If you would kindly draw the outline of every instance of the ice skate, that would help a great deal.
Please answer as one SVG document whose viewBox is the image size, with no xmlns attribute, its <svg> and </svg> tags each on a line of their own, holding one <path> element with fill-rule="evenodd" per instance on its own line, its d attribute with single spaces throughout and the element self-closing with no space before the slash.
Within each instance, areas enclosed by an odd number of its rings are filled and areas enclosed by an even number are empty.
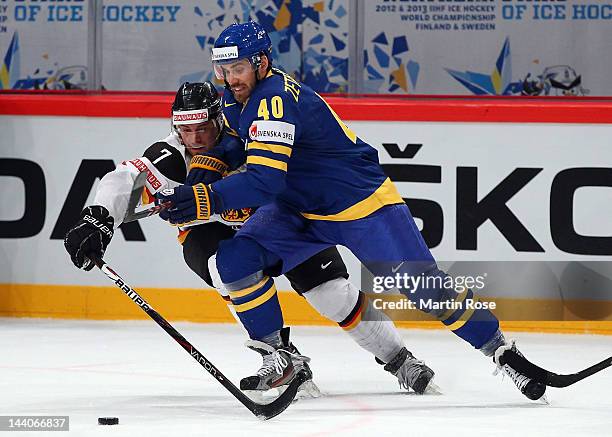
<svg viewBox="0 0 612 437">
<path fill-rule="evenodd" d="M 289 328 L 282 328 L 281 333 L 282 344 L 276 348 L 260 341 L 250 340 L 245 343 L 248 348 L 261 354 L 263 359 L 262 365 L 255 375 L 243 378 L 240 383 L 240 389 L 254 399 L 263 399 L 280 395 L 299 371 L 305 370 L 308 378 L 300 387 L 296 399 L 320 397 L 320 391 L 312 379 L 312 372 L 308 364 L 310 358 L 300 354 L 298 350 L 289 340 Z"/>
<path fill-rule="evenodd" d="M 439 389 L 432 381 L 434 374 L 433 370 L 428 367 L 424 362 L 417 359 L 404 347 L 400 351 L 391 361 L 384 366 L 384 369 L 397 377 L 401 388 L 412 389 L 415 393 L 420 394 L 430 393 L 433 394 L 439 394 Z"/>
<path fill-rule="evenodd" d="M 296 396 L 296 399 L 316 398 L 321 396 L 321 393 L 318 387 L 312 379 L 313 375 L 308 363 L 310 358 L 302 355 L 294 344 L 289 340 L 290 328 L 288 327 L 282 328 L 280 333 L 282 342 L 287 345 L 289 351 L 297 357 L 301 357 L 304 359 L 295 367 L 298 371 L 302 369 L 306 371 L 308 378 L 300 387 Z"/>
<path fill-rule="evenodd" d="M 548 402 L 545 396 L 546 385 L 542 383 L 533 380 L 513 368 L 503 360 L 503 356 L 506 351 L 512 351 L 517 353 L 518 355 L 523 356 L 523 354 L 516 348 L 515 341 L 511 340 L 510 344 L 508 344 L 501 346 L 497 349 L 493 358 L 497 367 L 494 373 L 495 376 L 501 370 L 504 374 L 509 376 L 521 393 L 531 400 L 539 400 L 545 403 Z"/>
</svg>

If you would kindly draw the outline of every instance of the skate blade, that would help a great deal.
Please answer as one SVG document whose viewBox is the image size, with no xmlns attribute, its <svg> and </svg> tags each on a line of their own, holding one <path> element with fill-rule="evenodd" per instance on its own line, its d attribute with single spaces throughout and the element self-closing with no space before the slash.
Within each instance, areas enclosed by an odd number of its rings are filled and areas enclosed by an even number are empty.
<svg viewBox="0 0 612 437">
<path fill-rule="evenodd" d="M 541 398 L 537 399 L 536 402 L 543 405 L 551 405 L 551 404 L 546 394 L 543 394 Z"/>
<path fill-rule="evenodd" d="M 278 397 L 281 396 L 288 386 L 284 384 L 283 386 L 274 388 L 267 390 L 242 390 L 252 401 L 259 403 L 269 403 Z M 311 379 L 303 383 L 298 389 L 296 396 L 293 402 L 306 399 L 313 399 L 321 397 L 322 394 L 318 387 Z"/>
<path fill-rule="evenodd" d="M 443 394 L 439 386 L 436 385 L 433 381 L 434 380 L 430 380 L 423 394 L 426 395 L 441 395 Z"/>
<path fill-rule="evenodd" d="M 312 380 L 308 380 L 303 383 L 299 388 L 295 400 L 303 399 L 312 399 L 321 397 L 322 393 L 318 387 Z"/>
</svg>

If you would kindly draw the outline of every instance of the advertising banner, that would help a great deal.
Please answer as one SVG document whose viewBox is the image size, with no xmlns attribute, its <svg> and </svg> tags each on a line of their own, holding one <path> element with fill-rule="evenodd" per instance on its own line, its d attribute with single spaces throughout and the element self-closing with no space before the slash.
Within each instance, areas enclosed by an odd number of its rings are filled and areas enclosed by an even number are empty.
<svg viewBox="0 0 612 437">
<path fill-rule="evenodd" d="M 299 0 L 276 2 L 264 0 L 175 1 L 171 0 L 143 1 L 104 0 L 102 7 L 102 87 L 108 90 L 175 90 L 185 81 L 215 80 L 210 61 L 210 50 L 222 30 L 233 23 L 254 19 L 263 26 L 272 40 L 274 65 L 283 69 L 321 92 L 346 91 L 348 80 L 348 0 Z M 87 1 L 79 0 L 58 3 L 29 0 L 2 0 L 0 4 L 0 49 L 7 72 L 2 75 L 2 89 L 37 89 L 47 80 L 47 88 L 60 89 L 59 80 L 65 88 L 86 86 L 87 36 Z M 67 73 L 78 76 L 66 78 Z"/>
<path fill-rule="evenodd" d="M 609 57 L 602 54 L 612 53 L 612 0 L 551 0 L 547 1 L 515 0 L 425 0 L 401 1 L 375 0 L 365 2 L 364 49 L 366 53 L 364 80 L 366 93 L 507 95 L 576 95 L 606 96 L 612 95 L 612 88 L 608 79 L 612 65 Z"/>
<path fill-rule="evenodd" d="M 51 2 L 4 0 L 0 2 L 0 72 L 0 90 L 13 89 L 61 89 L 84 88 L 87 84 L 88 1 L 82 0 L 74 0 L 70 2 Z"/>
<path fill-rule="evenodd" d="M 469 261 L 490 262 L 511 261 L 557 261 L 612 262 L 612 204 L 609 200 L 612 190 L 612 152 L 607 141 L 612 134 L 611 125 L 456 123 L 349 122 L 349 126 L 377 149 L 385 171 L 396 184 L 409 205 L 427 243 L 438 260 L 445 262 Z M 5 140 L 0 158 L 0 266 L 0 283 L 105 284 L 101 275 L 85 274 L 72 266 L 62 244 L 65 232 L 77 219 L 82 208 L 91 201 L 98 179 L 121 161 L 138 157 L 151 144 L 168 134 L 168 121 L 164 119 L 99 118 L 35 116 L 1 116 L 0 125 Z M 122 227 L 117 231 L 106 255 L 118 266 L 126 266 L 134 283 L 151 287 L 202 287 L 201 281 L 185 266 L 175 230 L 155 216 Z M 358 261 L 344 251 L 350 272 L 355 281 L 359 281 L 360 269 Z M 520 288 L 504 290 L 506 294 L 520 294 Z M 290 289 L 284 279 L 279 289 Z"/>
<path fill-rule="evenodd" d="M 343 0 L 285 0 L 281 1 L 255 0 L 186 1 L 160 0 L 153 2 L 106 0 L 102 6 L 102 86 L 109 90 L 174 90 L 184 81 L 215 80 L 210 61 L 210 50 L 220 32 L 231 23 L 254 19 L 266 29 L 272 41 L 274 63 L 320 92 L 477 95 L 612 96 L 607 74 L 611 67 L 609 57 L 602 55 L 612 52 L 612 33 L 609 25 L 612 18 L 612 0 L 553 0 L 544 2 L 520 0 L 405 0 L 401 1 L 375 0 L 362 2 L 363 24 L 349 30 L 350 7 L 359 4 Z M 1 89 L 71 88 L 84 87 L 87 82 L 87 1 L 43 2 L 32 0 L 0 0 L 0 55 L 4 61 L 0 84 Z M 349 90 L 349 40 L 353 37 L 364 54 L 363 84 L 361 89 Z"/>
</svg>

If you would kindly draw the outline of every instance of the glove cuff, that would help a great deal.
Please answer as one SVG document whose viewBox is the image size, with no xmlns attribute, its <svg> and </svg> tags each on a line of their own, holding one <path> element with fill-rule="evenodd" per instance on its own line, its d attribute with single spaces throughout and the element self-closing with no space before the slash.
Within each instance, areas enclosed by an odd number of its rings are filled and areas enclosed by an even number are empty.
<svg viewBox="0 0 612 437">
<path fill-rule="evenodd" d="M 81 219 L 86 222 L 96 227 L 110 241 L 114 233 L 114 220 L 107 209 L 101 205 L 93 205 L 85 208 L 81 213 Z"/>
<path fill-rule="evenodd" d="M 196 168 L 214 171 L 224 176 L 228 170 L 228 165 L 219 159 L 210 156 L 202 155 L 194 155 L 191 160 L 189 170 Z"/>
<path fill-rule="evenodd" d="M 205 185 L 202 182 L 193 186 L 194 195 L 196 204 L 196 218 L 199 220 L 207 220 L 210 218 L 212 209 L 212 200 L 210 194 L 209 188 Z"/>
</svg>

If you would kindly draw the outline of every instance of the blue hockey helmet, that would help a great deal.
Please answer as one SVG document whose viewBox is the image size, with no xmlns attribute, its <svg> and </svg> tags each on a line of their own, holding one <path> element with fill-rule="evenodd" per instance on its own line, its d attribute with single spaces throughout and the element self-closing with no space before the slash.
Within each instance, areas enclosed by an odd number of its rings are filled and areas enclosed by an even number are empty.
<svg viewBox="0 0 612 437">
<path fill-rule="evenodd" d="M 245 23 L 235 23 L 224 29 L 215 42 L 211 55 L 214 69 L 218 79 L 223 79 L 223 72 L 219 65 L 236 62 L 236 61 L 247 58 L 254 68 L 258 68 L 261 62 L 261 53 L 265 54 L 269 61 L 272 62 L 272 43 L 267 33 L 263 27 L 254 21 L 250 21 Z"/>
</svg>

